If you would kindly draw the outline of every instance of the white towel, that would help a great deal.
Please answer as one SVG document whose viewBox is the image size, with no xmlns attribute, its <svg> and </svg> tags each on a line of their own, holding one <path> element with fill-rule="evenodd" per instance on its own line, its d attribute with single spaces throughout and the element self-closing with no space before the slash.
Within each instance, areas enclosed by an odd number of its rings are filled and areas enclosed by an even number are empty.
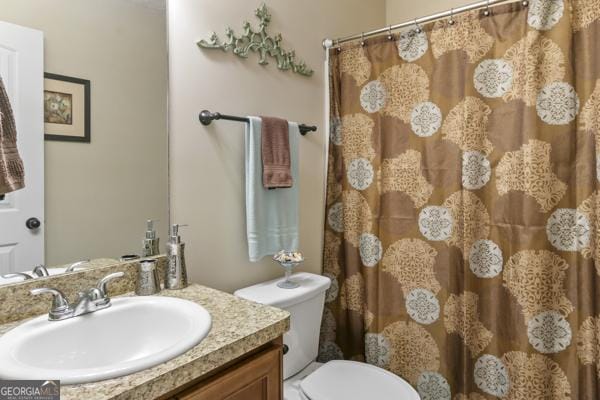
<svg viewBox="0 0 600 400">
<path fill-rule="evenodd" d="M 246 126 L 245 137 L 245 165 L 246 207 L 246 222 L 249 258 L 251 262 L 259 261 L 263 256 L 275 254 L 280 250 L 298 250 L 299 242 L 298 223 L 299 219 L 298 204 L 298 139 L 300 135 L 298 124 L 289 122 L 289 137 L 291 169 L 293 184 L 292 188 L 281 188 L 269 190 L 264 188 L 262 182 L 261 135 L 261 119 L 257 117 L 249 117 L 250 121 Z"/>
</svg>

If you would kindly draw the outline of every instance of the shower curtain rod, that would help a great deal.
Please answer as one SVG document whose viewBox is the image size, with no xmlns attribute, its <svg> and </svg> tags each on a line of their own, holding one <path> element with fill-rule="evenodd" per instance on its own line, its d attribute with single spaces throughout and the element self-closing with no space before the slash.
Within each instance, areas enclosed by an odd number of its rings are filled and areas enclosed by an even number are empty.
<svg viewBox="0 0 600 400">
<path fill-rule="evenodd" d="M 461 13 L 478 9 L 486 8 L 486 12 L 489 12 L 488 8 L 493 5 L 497 5 L 501 3 L 507 3 L 520 1 L 524 7 L 528 6 L 529 2 L 528 0 L 485 0 L 452 9 L 427 16 L 417 18 L 413 20 L 366 32 L 336 39 L 323 39 L 323 46 L 326 50 L 335 45 L 360 39 L 363 40 L 368 37 L 384 33 L 391 33 L 391 31 L 424 23 L 431 22 L 436 20 L 454 16 Z"/>
</svg>

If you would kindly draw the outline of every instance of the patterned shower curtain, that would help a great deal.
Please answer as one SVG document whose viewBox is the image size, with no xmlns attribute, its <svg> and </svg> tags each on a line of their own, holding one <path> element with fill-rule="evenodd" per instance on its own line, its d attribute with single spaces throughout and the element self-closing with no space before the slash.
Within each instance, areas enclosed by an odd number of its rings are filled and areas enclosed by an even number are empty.
<svg viewBox="0 0 600 400">
<path fill-rule="evenodd" d="M 328 165 L 324 271 L 334 282 L 327 294 L 321 333 L 320 360 L 342 359 L 365 361 L 392 371 L 416 387 L 423 400 L 540 399 L 600 399 L 600 243 L 599 197 L 600 111 L 600 0 L 531 0 L 529 4 L 515 3 L 493 8 L 489 17 L 478 11 L 415 28 L 390 38 L 385 36 L 330 50 L 331 132 Z"/>
</svg>

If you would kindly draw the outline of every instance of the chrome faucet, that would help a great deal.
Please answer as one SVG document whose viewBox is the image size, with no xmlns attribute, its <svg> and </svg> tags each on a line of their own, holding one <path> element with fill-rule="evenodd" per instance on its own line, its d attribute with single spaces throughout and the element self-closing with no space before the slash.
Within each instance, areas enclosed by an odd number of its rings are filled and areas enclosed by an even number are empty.
<svg viewBox="0 0 600 400">
<path fill-rule="evenodd" d="M 50 275 L 45 265 L 41 264 L 39 265 L 38 265 L 32 270 L 32 274 L 36 276 L 34 277 L 45 277 L 50 276 Z"/>
<path fill-rule="evenodd" d="M 110 307 L 110 298 L 107 293 L 107 284 L 113 280 L 124 276 L 124 272 L 117 272 L 108 275 L 99 280 L 97 286 L 78 293 L 78 298 L 74 303 L 70 304 L 64 293 L 57 289 L 49 288 L 38 288 L 30 291 L 31 295 L 36 295 L 48 293 L 53 295 L 52 306 L 47 318 L 51 321 L 62 320 L 93 312 Z"/>
</svg>

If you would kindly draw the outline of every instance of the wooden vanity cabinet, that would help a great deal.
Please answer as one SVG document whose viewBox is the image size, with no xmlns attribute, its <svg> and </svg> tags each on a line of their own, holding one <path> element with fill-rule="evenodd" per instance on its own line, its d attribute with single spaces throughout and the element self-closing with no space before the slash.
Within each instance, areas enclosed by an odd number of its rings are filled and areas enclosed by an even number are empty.
<svg viewBox="0 0 600 400">
<path fill-rule="evenodd" d="M 278 340 L 271 343 L 261 350 L 237 362 L 209 378 L 201 381 L 171 397 L 171 399 L 182 400 L 283 400 L 282 362 L 283 358 L 282 341 Z"/>
</svg>

